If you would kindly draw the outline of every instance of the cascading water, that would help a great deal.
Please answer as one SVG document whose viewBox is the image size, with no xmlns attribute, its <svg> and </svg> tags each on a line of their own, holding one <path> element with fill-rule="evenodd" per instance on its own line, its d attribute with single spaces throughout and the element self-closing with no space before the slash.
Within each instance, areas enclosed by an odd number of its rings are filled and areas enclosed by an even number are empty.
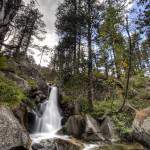
<svg viewBox="0 0 150 150">
<path fill-rule="evenodd" d="M 31 138 L 34 140 L 38 140 L 37 138 L 41 139 L 50 138 L 48 137 L 53 137 L 57 130 L 58 131 L 61 127 L 61 123 L 62 115 L 61 117 L 58 105 L 58 91 L 57 87 L 51 87 L 51 90 L 50 95 L 48 101 L 44 102 L 45 103 L 41 104 L 40 111 L 43 112 L 42 116 L 40 117 L 39 118 L 37 114 L 37 117 L 35 125 L 35 134 L 31 135 Z"/>
<path fill-rule="evenodd" d="M 42 117 L 38 118 L 37 121 L 37 125 L 36 132 L 44 133 L 48 133 L 56 131 L 61 128 L 61 120 L 62 118 L 59 111 L 58 102 L 58 91 L 57 87 L 52 87 L 51 92 L 49 98 L 49 100 L 45 103 L 42 104 L 41 109 L 45 109 L 43 114 Z"/>
</svg>

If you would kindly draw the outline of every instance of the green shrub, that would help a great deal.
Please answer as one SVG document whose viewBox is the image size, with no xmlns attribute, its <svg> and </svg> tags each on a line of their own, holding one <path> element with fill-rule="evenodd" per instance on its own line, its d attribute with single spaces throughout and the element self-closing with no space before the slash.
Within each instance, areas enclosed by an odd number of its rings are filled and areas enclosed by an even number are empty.
<svg viewBox="0 0 150 150">
<path fill-rule="evenodd" d="M 134 119 L 132 114 L 130 113 L 132 112 L 123 112 L 125 113 L 120 113 L 116 115 L 115 114 L 112 118 L 114 122 L 116 127 L 120 134 L 120 136 L 124 136 L 124 137 L 132 132 L 132 128 L 131 128 L 133 120 Z"/>
<path fill-rule="evenodd" d="M 88 113 L 88 101 L 86 97 L 82 97 L 80 100 L 80 102 L 83 114 L 84 113 Z"/>
<path fill-rule="evenodd" d="M 147 78 L 139 75 L 137 75 L 133 77 L 130 82 L 131 86 L 131 87 L 135 88 L 139 89 L 137 88 L 141 88 L 145 87 L 145 83 L 147 82 Z"/>
<path fill-rule="evenodd" d="M 7 60 L 6 57 L 2 56 L 0 56 L 0 70 L 4 69 L 8 66 L 6 64 Z"/>
<path fill-rule="evenodd" d="M 73 101 L 74 100 L 71 96 L 66 95 L 62 97 L 64 98 L 63 99 L 62 103 L 68 103 Z"/>
<path fill-rule="evenodd" d="M 102 116 L 106 113 L 112 113 L 116 111 L 120 106 L 122 101 L 120 100 L 104 100 L 102 101 L 94 101 L 93 104 L 94 109 L 93 107 L 93 112 L 91 112 L 91 115 L 97 118 L 97 117 L 101 117 Z"/>
<path fill-rule="evenodd" d="M 37 87 L 37 82 L 33 79 L 28 79 L 28 83 L 31 87 L 32 89 L 36 89 Z"/>
<path fill-rule="evenodd" d="M 15 83 L 15 82 L 12 81 L 4 77 L 1 77 L 0 75 L 0 105 L 8 105 L 6 106 L 14 107 L 21 103 L 22 100 L 26 100 L 24 99 L 26 98 L 24 93 L 23 92 Z"/>
<path fill-rule="evenodd" d="M 150 101 L 147 99 L 143 99 L 138 98 L 134 99 L 130 99 L 130 103 L 137 109 L 139 110 L 141 109 L 148 108 L 146 107 L 150 106 Z"/>
<path fill-rule="evenodd" d="M 139 100 L 140 99 L 150 100 L 150 89 L 142 89 L 140 92 L 138 98 L 139 96 Z"/>
</svg>

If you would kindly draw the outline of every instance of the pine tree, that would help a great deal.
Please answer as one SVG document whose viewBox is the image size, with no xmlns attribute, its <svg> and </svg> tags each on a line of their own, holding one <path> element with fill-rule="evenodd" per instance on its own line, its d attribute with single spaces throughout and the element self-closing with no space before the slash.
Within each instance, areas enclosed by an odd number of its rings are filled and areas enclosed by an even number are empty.
<svg viewBox="0 0 150 150">
<path fill-rule="evenodd" d="M 6 35 L 9 30 L 10 24 L 13 19 L 17 13 L 18 9 L 20 8 L 21 4 L 22 1 L 20 0 L 1 0 L 0 3 L 0 48 L 1 50 L 1 46 L 4 45 L 4 40 Z"/>
<path fill-rule="evenodd" d="M 29 45 L 30 47 L 31 40 L 32 42 L 34 38 L 37 38 L 39 40 L 43 40 L 44 38 L 43 34 L 45 34 L 46 33 L 45 28 L 46 26 L 42 19 L 43 16 L 36 7 L 34 2 L 32 0 L 31 3 L 27 5 L 28 6 L 22 8 L 14 19 L 15 32 L 14 36 L 10 42 L 10 43 L 15 45 L 16 47 L 14 52 L 14 56 L 17 58 L 19 58 L 21 56 L 26 57 L 28 49 Z"/>
</svg>

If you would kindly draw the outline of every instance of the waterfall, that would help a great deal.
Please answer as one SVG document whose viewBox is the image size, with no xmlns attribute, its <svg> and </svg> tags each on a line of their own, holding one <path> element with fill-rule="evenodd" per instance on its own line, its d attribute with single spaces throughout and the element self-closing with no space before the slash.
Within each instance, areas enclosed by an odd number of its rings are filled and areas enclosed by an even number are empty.
<svg viewBox="0 0 150 150">
<path fill-rule="evenodd" d="M 48 101 L 47 101 L 42 104 L 41 105 L 40 111 L 44 113 L 42 115 L 41 117 L 37 117 L 36 124 L 36 130 L 35 128 L 36 133 L 50 133 L 55 132 L 59 129 L 61 128 L 61 120 L 62 118 L 59 111 L 58 102 L 58 91 L 57 87 L 51 87 L 51 90 Z"/>
</svg>

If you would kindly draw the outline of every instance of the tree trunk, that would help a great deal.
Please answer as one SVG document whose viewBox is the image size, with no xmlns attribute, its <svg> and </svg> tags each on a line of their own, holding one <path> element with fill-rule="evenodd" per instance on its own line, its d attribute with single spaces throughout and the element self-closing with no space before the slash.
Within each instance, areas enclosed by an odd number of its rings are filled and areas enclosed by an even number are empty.
<svg viewBox="0 0 150 150">
<path fill-rule="evenodd" d="M 9 30 L 9 26 L 11 21 L 12 21 L 16 14 L 21 4 L 21 0 L 1 0 L 0 7 L 0 49 L 2 45 L 2 44 L 4 41 L 5 36 Z"/>
<path fill-rule="evenodd" d="M 27 29 L 28 21 L 29 23 L 29 18 L 27 18 L 26 21 L 25 27 L 22 29 L 21 34 L 18 45 L 16 49 L 16 51 L 14 55 L 15 58 L 19 58 L 20 50 L 20 49 L 22 45 L 23 40 L 25 36 Z"/>
<path fill-rule="evenodd" d="M 108 78 L 108 69 L 107 56 L 106 51 L 104 55 L 105 65 L 105 74 L 107 80 Z"/>
<path fill-rule="evenodd" d="M 30 44 L 31 39 L 33 32 L 36 21 L 38 17 L 37 18 L 37 14 L 35 14 L 34 20 L 33 20 L 30 31 L 29 30 L 29 35 L 27 41 L 27 42 L 24 52 L 25 56 L 27 53 L 27 51 Z"/>
<path fill-rule="evenodd" d="M 124 99 L 123 103 L 121 107 L 118 112 L 121 112 L 127 103 L 129 106 L 128 99 L 128 95 L 129 83 L 131 71 L 132 65 L 132 40 L 130 34 L 129 27 L 128 18 L 126 18 L 126 24 L 127 22 L 126 27 L 126 31 L 128 36 L 129 48 L 129 63 L 127 75 L 126 85 Z"/>
<path fill-rule="evenodd" d="M 117 63 L 117 59 L 114 47 L 114 42 L 112 42 L 112 47 L 114 58 L 114 63 L 116 71 L 117 79 L 120 79 L 120 71 Z"/>
<path fill-rule="evenodd" d="M 44 47 L 42 50 L 40 61 L 39 66 L 41 66 L 41 64 L 44 52 Z"/>
<path fill-rule="evenodd" d="M 89 111 L 92 111 L 93 109 L 93 101 L 92 103 L 93 99 L 93 95 L 92 97 L 93 92 L 92 89 L 93 91 L 92 76 L 92 45 L 91 41 L 92 43 L 91 39 L 92 41 L 91 37 L 92 39 L 91 26 L 91 0 L 88 0 L 88 38 L 87 36 L 88 40 L 88 97 L 89 107 Z"/>
<path fill-rule="evenodd" d="M 73 63 L 74 71 L 72 72 L 76 73 L 77 71 L 76 57 L 77 53 L 76 51 L 77 43 L 77 19 L 76 21 L 77 15 L 77 2 L 78 1 L 74 0 L 74 14 L 75 16 L 74 20 L 75 18 L 74 31 L 74 54 Z"/>
</svg>

